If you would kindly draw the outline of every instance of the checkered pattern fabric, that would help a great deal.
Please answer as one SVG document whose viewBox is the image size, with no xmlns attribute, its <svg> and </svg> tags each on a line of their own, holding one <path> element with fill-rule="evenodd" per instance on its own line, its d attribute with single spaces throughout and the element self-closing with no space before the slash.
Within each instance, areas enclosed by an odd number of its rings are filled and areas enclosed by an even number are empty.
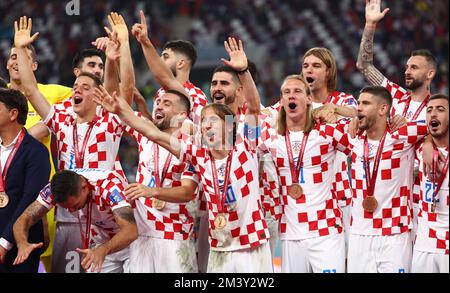
<svg viewBox="0 0 450 293">
<path fill-rule="evenodd" d="M 288 188 L 293 182 L 289 164 L 289 160 L 284 135 L 274 134 L 271 147 L 280 182 L 282 211 L 280 223 L 280 239 L 285 240 L 299 240 L 339 233 L 343 232 L 342 214 L 338 206 L 338 201 L 334 193 L 330 191 L 334 176 L 333 165 L 336 154 L 337 145 L 341 143 L 347 144 L 345 134 L 334 125 L 324 125 L 318 126 L 311 132 L 307 141 L 301 170 L 298 179 L 304 194 L 301 198 L 295 200 L 288 195 Z M 294 158 L 294 165 L 297 163 L 303 137 L 303 132 L 291 132 L 290 137 Z"/>
<path fill-rule="evenodd" d="M 385 87 L 390 92 L 393 98 L 393 103 L 391 111 L 391 116 L 399 115 L 403 115 L 404 109 L 407 103 L 411 98 L 410 92 L 397 84 L 391 81 L 386 78 L 383 79 L 382 86 Z M 421 103 L 411 101 L 408 111 L 405 117 L 410 122 L 413 116 L 419 107 Z M 426 106 L 419 115 L 416 121 L 426 121 Z"/>
<path fill-rule="evenodd" d="M 139 234 L 164 239 L 168 239 L 185 240 L 189 238 L 193 230 L 193 219 L 186 208 L 186 204 L 171 203 L 167 202 L 162 210 L 155 209 L 152 204 L 152 199 L 140 198 L 135 203 L 135 214 L 138 226 Z M 136 178 L 136 182 L 151 187 L 156 187 L 156 183 L 154 175 L 154 159 L 158 160 L 160 177 L 166 161 L 170 154 L 165 148 L 159 146 L 159 158 L 154 158 L 154 150 L 155 144 L 135 130 L 127 126 L 126 131 L 132 135 L 138 144 L 139 152 L 139 160 Z M 195 172 L 186 164 L 181 162 L 173 155 L 171 161 L 164 179 L 162 187 L 168 188 L 173 187 L 181 186 L 181 179 L 190 179 L 198 183 Z"/>
<path fill-rule="evenodd" d="M 92 208 L 91 247 L 102 244 L 108 241 L 119 231 L 119 227 L 116 222 L 114 216 L 113 211 L 119 208 L 130 206 L 126 198 L 123 194 L 124 189 L 126 185 L 126 180 L 117 173 L 118 172 L 90 169 L 75 169 L 73 171 L 87 179 L 91 188 L 91 198 L 93 202 Z M 40 193 L 36 200 L 48 209 L 52 209 L 55 205 L 54 198 L 50 189 L 50 183 Z M 71 214 L 76 218 L 78 214 L 82 223 L 86 223 L 87 205 L 85 205 L 82 209 Z M 86 228 L 86 224 L 82 224 L 84 234 Z"/>
<path fill-rule="evenodd" d="M 404 109 L 407 103 L 411 98 L 410 92 L 386 78 L 382 81 L 382 86 L 389 90 L 393 98 L 393 103 L 391 111 L 391 116 L 399 115 L 403 115 Z M 407 121 L 411 121 L 418 108 L 419 108 L 421 103 L 417 102 L 411 101 L 409 106 L 408 111 L 405 116 Z M 419 201 L 420 185 L 417 177 L 417 179 L 414 183 L 412 197 L 413 203 L 417 204 Z M 425 106 L 419 115 L 416 120 L 417 121 L 426 122 L 426 108 Z M 418 170 L 418 163 L 416 160 L 414 167 L 415 170 Z"/>
<path fill-rule="evenodd" d="M 423 175 L 423 165 L 422 162 L 419 166 L 420 194 L 418 222 L 417 234 L 414 247 L 415 250 L 430 253 L 449 254 L 449 176 L 448 171 L 446 177 L 443 182 L 440 190 L 436 198 L 436 202 L 435 213 L 431 212 L 431 208 L 433 188 L 432 181 Z M 422 148 L 420 147 L 417 152 L 417 156 L 421 162 L 422 160 Z M 439 150 L 443 155 L 448 156 L 448 149 L 440 148 Z"/>
<path fill-rule="evenodd" d="M 124 130 L 122 123 L 117 115 L 112 114 L 105 111 L 99 106 L 97 109 L 97 121 L 90 135 L 84 156 L 84 168 L 88 168 L 112 170 L 120 165 L 117 159 L 117 155 L 121 136 Z M 56 135 L 59 162 L 58 166 L 60 170 L 76 168 L 73 137 L 73 130 L 76 119 L 76 115 L 73 111 L 71 100 L 63 103 L 53 105 L 49 113 L 44 122 L 52 131 Z M 81 147 L 88 127 L 87 123 L 82 123 L 77 125 L 79 149 Z M 118 169 L 119 173 L 122 169 Z"/>
<path fill-rule="evenodd" d="M 182 142 L 181 153 L 180 160 L 189 162 L 193 165 L 203 186 L 205 199 L 207 200 L 209 221 L 209 237 L 212 250 L 221 251 L 234 251 L 256 247 L 268 241 L 269 236 L 269 232 L 264 218 L 259 191 L 259 180 L 257 151 L 253 146 L 254 142 L 249 141 L 247 137 L 239 134 L 243 132 L 238 132 L 238 137 L 233 153 L 233 158 L 231 166 L 229 184 L 227 187 L 227 195 L 225 211 L 228 221 L 225 230 L 229 233 L 226 240 L 226 244 L 220 239 L 214 237 L 215 233 L 210 229 L 215 229 L 214 220 L 218 214 L 218 204 L 221 196 L 216 194 L 214 189 L 211 162 L 208 150 L 203 147 L 192 144 L 192 142 Z M 222 165 L 226 164 L 226 160 L 216 161 L 216 168 L 218 171 L 225 169 Z M 220 188 L 223 188 L 219 181 Z"/>
<path fill-rule="evenodd" d="M 195 125 L 200 125 L 201 117 L 201 112 L 204 106 L 208 105 L 208 100 L 206 96 L 201 89 L 197 87 L 189 81 L 187 81 L 182 85 L 188 93 L 191 103 L 191 112 L 189 116 L 192 121 L 193 121 Z M 160 88 L 155 95 L 154 100 L 154 107 L 155 109 L 157 99 L 162 96 L 165 92 L 163 88 Z"/>
<path fill-rule="evenodd" d="M 347 157 L 344 155 L 339 153 L 335 159 L 333 168 L 335 173 L 335 178 L 332 184 L 332 191 L 338 199 L 340 207 L 347 206 L 351 203 L 352 191 L 348 171 Z M 333 91 L 327 99 L 330 103 L 341 106 L 351 107 L 356 109 L 357 105 L 357 102 L 353 95 L 337 91 Z M 272 114 L 272 119 L 276 119 L 281 106 L 279 102 L 265 109 Z M 313 102 L 313 107 L 317 107 L 322 106 L 319 104 Z"/>
<path fill-rule="evenodd" d="M 365 212 L 362 206 L 363 199 L 367 196 L 367 190 L 364 165 L 363 161 L 365 132 L 359 135 L 354 139 L 349 138 L 347 149 L 351 150 L 352 162 L 351 174 L 353 191 L 351 226 L 350 233 L 361 235 L 388 235 L 397 234 L 409 231 L 412 227 L 410 203 L 410 194 L 413 181 L 414 145 L 428 133 L 426 125 L 409 122 L 397 131 L 387 133 L 385 143 L 381 157 L 374 194 L 378 202 L 378 206 L 374 213 Z M 373 170 L 373 163 L 380 141 L 369 141 L 369 156 L 370 170 Z"/>
</svg>

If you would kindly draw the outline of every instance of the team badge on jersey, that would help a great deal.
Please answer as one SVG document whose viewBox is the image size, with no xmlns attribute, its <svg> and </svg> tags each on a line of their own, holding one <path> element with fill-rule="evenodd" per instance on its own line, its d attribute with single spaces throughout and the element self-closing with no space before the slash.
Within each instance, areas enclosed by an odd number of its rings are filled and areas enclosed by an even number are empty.
<svg viewBox="0 0 450 293">
<path fill-rule="evenodd" d="M 110 201 L 114 204 L 116 204 L 124 200 L 124 198 L 123 198 L 118 190 L 113 190 L 109 196 Z"/>
</svg>

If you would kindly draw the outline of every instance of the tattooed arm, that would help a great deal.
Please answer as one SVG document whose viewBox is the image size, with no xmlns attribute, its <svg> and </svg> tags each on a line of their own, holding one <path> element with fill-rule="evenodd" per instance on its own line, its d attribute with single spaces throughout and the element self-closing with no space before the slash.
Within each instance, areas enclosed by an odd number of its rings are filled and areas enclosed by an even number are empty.
<svg viewBox="0 0 450 293">
<path fill-rule="evenodd" d="M 14 236 L 18 249 L 18 253 L 13 265 L 18 265 L 26 261 L 32 251 L 39 248 L 43 246 L 42 242 L 36 244 L 28 242 L 28 233 L 30 228 L 46 215 L 49 210 L 44 206 L 37 201 L 35 201 L 31 204 L 27 208 L 17 220 L 13 226 L 13 232 Z"/>
<path fill-rule="evenodd" d="M 129 246 L 137 238 L 138 234 L 135 218 L 131 207 L 122 207 L 114 210 L 113 213 L 116 221 L 120 229 L 118 233 L 113 236 L 110 240 L 99 246 L 93 249 L 77 249 L 78 252 L 85 254 L 81 264 L 85 270 L 89 270 L 92 272 L 100 272 L 106 255 L 119 251 Z"/>
<path fill-rule="evenodd" d="M 385 77 L 373 64 L 373 56 L 374 36 L 377 23 L 386 15 L 390 8 L 386 8 L 382 13 L 381 10 L 381 0 L 366 0 L 366 7 L 365 14 L 366 22 L 359 50 L 357 63 L 356 65 L 358 69 L 365 77 L 369 84 L 374 85 L 381 85 Z"/>
</svg>

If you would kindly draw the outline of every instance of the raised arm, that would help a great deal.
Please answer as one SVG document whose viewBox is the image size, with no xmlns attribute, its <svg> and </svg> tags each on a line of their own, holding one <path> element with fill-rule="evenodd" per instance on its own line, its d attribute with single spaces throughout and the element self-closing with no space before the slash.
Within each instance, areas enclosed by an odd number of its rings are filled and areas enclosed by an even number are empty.
<svg viewBox="0 0 450 293">
<path fill-rule="evenodd" d="M 167 66 L 161 59 L 159 55 L 150 40 L 148 36 L 148 30 L 145 16 L 142 10 L 141 12 L 140 10 L 141 22 L 133 25 L 132 29 L 132 33 L 140 44 L 141 44 L 143 52 L 149 68 L 153 75 L 157 81 L 163 88 L 167 90 L 169 89 L 178 91 L 183 93 L 185 90 L 181 84 L 175 77 L 171 71 Z"/>
<path fill-rule="evenodd" d="M 105 65 L 104 82 L 104 86 L 109 93 L 117 92 L 120 97 L 120 90 L 119 83 L 120 85 L 119 70 L 120 45 L 116 31 L 113 31 L 112 34 L 107 37 L 98 38 L 93 44 L 96 45 L 97 49 L 105 51 L 106 59 Z"/>
<path fill-rule="evenodd" d="M 357 60 L 357 67 L 360 72 L 364 75 L 369 84 L 374 85 L 381 85 L 385 77 L 373 64 L 373 50 L 374 36 L 376 28 L 377 23 L 386 15 L 390 8 L 386 8 L 382 13 L 381 10 L 381 0 L 366 0 L 366 4 L 365 15 L 366 20 L 365 27 L 363 33 Z"/>
<path fill-rule="evenodd" d="M 17 50 L 17 57 L 18 67 L 20 75 L 20 79 L 25 91 L 25 95 L 29 100 L 40 116 L 43 118 L 47 117 L 51 107 L 49 103 L 39 91 L 38 88 L 36 79 L 32 70 L 32 61 L 27 52 L 27 46 L 32 44 L 39 34 L 38 32 L 31 36 L 32 23 L 32 19 L 25 16 L 20 18 L 19 23 L 15 20 L 14 25 L 15 30 L 14 43 Z"/>
<path fill-rule="evenodd" d="M 247 107 L 246 118 L 247 122 L 253 121 L 251 124 L 257 123 L 257 119 L 260 112 L 261 103 L 260 102 L 260 96 L 253 79 L 248 69 L 248 61 L 246 55 L 244 51 L 243 44 L 241 40 L 237 41 L 237 40 L 233 38 L 229 38 L 224 43 L 225 48 L 230 57 L 229 61 L 225 59 L 221 59 L 224 64 L 232 68 L 238 72 L 238 75 L 243 88 L 245 100 L 247 103 Z"/>
<path fill-rule="evenodd" d="M 28 237 L 29 229 L 41 219 L 46 215 L 49 210 L 44 206 L 37 201 L 35 201 L 28 206 L 22 214 L 18 218 L 13 226 L 13 232 L 14 236 L 18 249 L 18 253 L 13 265 L 18 265 L 26 261 L 31 253 L 33 251 L 43 246 L 43 243 L 32 244 L 28 242 Z"/>
<path fill-rule="evenodd" d="M 132 104 L 134 88 L 135 86 L 135 77 L 130 48 L 129 39 L 128 29 L 126 24 L 122 16 L 114 12 L 108 16 L 109 22 L 113 30 L 113 32 L 117 32 L 117 38 L 120 44 L 119 75 L 120 73 L 120 96 L 124 98 L 130 106 Z M 110 36 L 111 32 L 105 27 L 105 28 Z"/>
<path fill-rule="evenodd" d="M 179 158 L 180 154 L 180 143 L 177 138 L 167 133 L 161 131 L 150 121 L 141 118 L 135 115 L 131 107 L 122 99 L 117 97 L 115 92 L 111 97 L 103 86 L 95 89 L 93 100 L 107 111 L 118 115 L 122 121 L 149 139 L 165 148 Z"/>
<path fill-rule="evenodd" d="M 130 206 L 126 207 L 123 207 L 113 210 L 113 214 L 119 227 L 119 232 L 113 236 L 110 240 L 95 248 L 91 249 L 77 249 L 78 252 L 85 254 L 81 264 L 85 270 L 93 272 L 100 272 L 104 261 L 107 255 L 121 250 L 130 245 L 138 236 L 138 232 L 134 215 Z"/>
</svg>

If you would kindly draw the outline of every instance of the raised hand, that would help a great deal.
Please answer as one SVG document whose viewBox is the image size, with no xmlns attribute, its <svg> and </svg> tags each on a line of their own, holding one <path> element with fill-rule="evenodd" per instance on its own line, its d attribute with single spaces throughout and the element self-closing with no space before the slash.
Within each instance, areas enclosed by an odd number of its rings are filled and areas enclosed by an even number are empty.
<svg viewBox="0 0 450 293">
<path fill-rule="evenodd" d="M 107 254 L 105 249 L 101 246 L 98 247 L 94 249 L 83 249 L 77 248 L 76 251 L 85 255 L 81 263 L 82 267 L 87 271 L 100 273 L 102 268 L 102 266 Z"/>
<path fill-rule="evenodd" d="M 128 105 L 125 100 L 118 97 L 117 96 L 116 92 L 113 92 L 112 96 L 110 95 L 109 94 L 103 86 L 100 86 L 94 90 L 94 94 L 93 101 L 104 108 L 107 111 L 116 114 L 120 114 L 121 111 L 128 106 Z"/>
<path fill-rule="evenodd" d="M 105 53 L 106 57 L 110 60 L 115 61 L 119 59 L 120 57 L 120 43 L 118 39 L 118 35 L 117 31 L 114 31 L 108 35 Z"/>
<path fill-rule="evenodd" d="M 384 18 L 384 17 L 388 12 L 390 9 L 388 8 L 384 9 L 381 13 L 381 0 L 366 0 L 366 6 L 365 13 L 366 23 L 372 24 L 376 24 L 377 23 Z"/>
<path fill-rule="evenodd" d="M 44 243 L 41 242 L 37 244 L 29 243 L 27 243 L 23 245 L 19 245 L 17 255 L 13 263 L 13 265 L 19 265 L 26 261 L 31 253 L 35 250 L 44 246 Z"/>
<path fill-rule="evenodd" d="M 235 38 L 230 37 L 227 39 L 229 40 L 224 42 L 225 51 L 226 50 L 230 57 L 229 61 L 225 59 L 221 59 L 224 64 L 230 67 L 239 72 L 246 70 L 248 67 L 248 62 L 246 54 L 245 54 L 242 41 L 240 40 L 237 42 Z"/>
<path fill-rule="evenodd" d="M 106 50 L 109 39 L 108 37 L 99 37 L 94 41 L 90 43 L 99 50 L 104 51 Z"/>
<path fill-rule="evenodd" d="M 32 23 L 32 19 L 25 16 L 21 17 L 20 16 L 19 24 L 16 20 L 14 23 L 15 33 L 14 39 L 14 43 L 16 48 L 24 48 L 31 44 L 35 41 L 39 34 L 39 32 L 37 32 L 32 36 L 31 37 Z"/>
<path fill-rule="evenodd" d="M 141 9 L 140 13 L 141 21 L 142 22 L 134 24 L 132 28 L 132 34 L 137 40 L 141 44 L 148 40 L 149 40 L 148 33 L 148 29 L 146 19 L 143 11 Z"/>
<path fill-rule="evenodd" d="M 122 16 L 121 15 L 116 13 L 117 12 L 113 12 L 109 15 L 108 16 L 108 20 L 113 32 L 117 32 L 118 39 L 120 43 L 125 42 L 127 42 L 129 37 L 128 30 L 127 26 Z M 105 26 L 105 31 L 110 35 L 111 35 L 111 31 L 106 27 Z"/>
</svg>

